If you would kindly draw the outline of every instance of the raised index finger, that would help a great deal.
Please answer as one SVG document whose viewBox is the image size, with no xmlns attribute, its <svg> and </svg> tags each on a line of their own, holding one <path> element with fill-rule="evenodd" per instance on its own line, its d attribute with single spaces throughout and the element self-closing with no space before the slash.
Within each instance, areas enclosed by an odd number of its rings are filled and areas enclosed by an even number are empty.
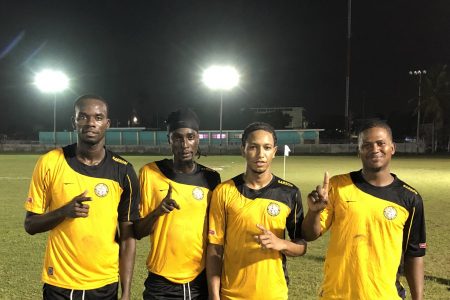
<svg viewBox="0 0 450 300">
<path fill-rule="evenodd" d="M 329 183 L 329 174 L 327 170 L 324 175 L 323 184 L 322 188 L 324 192 L 328 193 Z"/>
<path fill-rule="evenodd" d="M 166 196 L 167 198 L 171 199 L 172 189 L 172 187 L 170 183 L 169 182 L 169 187 L 168 192 Z"/>
</svg>

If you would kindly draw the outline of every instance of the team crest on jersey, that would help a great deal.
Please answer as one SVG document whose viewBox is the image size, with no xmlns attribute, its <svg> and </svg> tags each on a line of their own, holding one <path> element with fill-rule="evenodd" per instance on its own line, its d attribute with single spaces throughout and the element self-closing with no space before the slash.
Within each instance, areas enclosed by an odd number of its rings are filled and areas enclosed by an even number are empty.
<svg viewBox="0 0 450 300">
<path fill-rule="evenodd" d="M 54 272 L 53 267 L 49 267 L 47 271 L 48 275 L 54 275 Z"/>
<path fill-rule="evenodd" d="M 386 219 L 391 220 L 395 219 L 397 216 L 397 211 L 394 207 L 390 206 L 388 206 L 384 209 L 383 213 Z"/>
<path fill-rule="evenodd" d="M 280 211 L 280 206 L 276 203 L 273 202 L 269 204 L 267 208 L 267 211 L 270 216 L 275 216 L 279 215 Z"/>
<path fill-rule="evenodd" d="M 99 197 L 104 197 L 108 194 L 109 190 L 107 185 L 103 183 L 100 183 L 96 185 L 94 189 L 95 194 Z"/>
<path fill-rule="evenodd" d="M 204 198 L 204 194 L 203 190 L 199 187 L 195 187 L 192 191 L 192 195 L 194 198 L 194 199 L 198 200 L 202 200 Z"/>
</svg>

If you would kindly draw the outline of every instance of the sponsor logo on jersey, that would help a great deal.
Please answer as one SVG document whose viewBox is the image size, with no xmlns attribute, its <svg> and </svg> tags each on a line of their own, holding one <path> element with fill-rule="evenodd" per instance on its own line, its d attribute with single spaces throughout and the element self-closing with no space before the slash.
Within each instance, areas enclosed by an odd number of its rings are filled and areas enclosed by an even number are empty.
<svg viewBox="0 0 450 300">
<path fill-rule="evenodd" d="M 282 180 L 278 180 L 278 184 L 279 183 L 283 185 L 290 186 L 288 187 L 292 187 L 294 186 L 290 183 L 286 181 Z"/>
<path fill-rule="evenodd" d="M 417 195 L 419 193 L 417 191 L 410 187 L 406 185 L 403 185 L 404 188 L 412 192 Z"/>
<path fill-rule="evenodd" d="M 104 197 L 108 194 L 109 190 L 108 186 L 107 185 L 103 183 L 100 183 L 96 185 L 94 189 L 95 194 L 99 197 Z"/>
<path fill-rule="evenodd" d="M 270 216 L 275 216 L 279 215 L 280 211 L 280 207 L 277 203 L 271 202 L 267 207 L 267 211 Z"/>
<path fill-rule="evenodd" d="M 122 164 L 127 165 L 128 163 L 128 162 L 120 158 L 113 156 L 112 159 L 117 162 Z"/>
<path fill-rule="evenodd" d="M 204 198 L 204 194 L 203 190 L 199 187 L 195 187 L 192 191 L 192 195 L 194 198 L 194 199 L 198 200 L 202 200 Z"/>
<path fill-rule="evenodd" d="M 47 271 L 48 275 L 54 275 L 54 272 L 53 267 L 49 267 Z"/>
<path fill-rule="evenodd" d="M 397 211 L 394 207 L 390 206 L 388 206 L 384 209 L 383 213 L 386 219 L 391 220 L 395 219 L 397 216 Z"/>
</svg>

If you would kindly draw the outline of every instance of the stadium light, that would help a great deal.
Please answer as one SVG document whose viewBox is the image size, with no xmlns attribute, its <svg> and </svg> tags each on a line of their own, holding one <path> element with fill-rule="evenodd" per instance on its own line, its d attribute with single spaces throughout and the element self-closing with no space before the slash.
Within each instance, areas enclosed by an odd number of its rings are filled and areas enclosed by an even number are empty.
<svg viewBox="0 0 450 300">
<path fill-rule="evenodd" d="M 231 90 L 239 84 L 240 76 L 236 69 L 231 66 L 219 66 L 215 65 L 208 68 L 203 72 L 202 81 L 206 86 L 212 90 L 216 90 L 220 91 L 220 115 L 219 119 L 220 135 L 220 152 L 222 147 L 222 125 L 223 103 L 223 92 Z"/>
<path fill-rule="evenodd" d="M 69 87 L 69 79 L 65 74 L 60 71 L 56 71 L 48 69 L 45 69 L 35 75 L 35 79 L 34 83 L 38 88 L 41 92 L 48 93 L 53 93 L 54 98 L 54 102 L 53 109 L 54 107 L 53 116 L 53 136 L 55 146 L 56 144 L 56 93 L 63 91 Z"/>
</svg>

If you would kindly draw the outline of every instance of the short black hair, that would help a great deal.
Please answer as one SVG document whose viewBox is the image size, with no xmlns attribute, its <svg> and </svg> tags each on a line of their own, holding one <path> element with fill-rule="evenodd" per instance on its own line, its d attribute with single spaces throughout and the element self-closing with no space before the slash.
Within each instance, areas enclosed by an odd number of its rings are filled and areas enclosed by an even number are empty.
<svg viewBox="0 0 450 300">
<path fill-rule="evenodd" d="M 73 108 L 75 112 L 76 107 L 78 107 L 82 101 L 89 99 L 93 99 L 98 100 L 102 102 L 106 105 L 106 110 L 108 115 L 109 113 L 109 106 L 107 101 L 102 97 L 98 95 L 90 94 L 86 94 L 79 97 L 75 100 Z"/>
<path fill-rule="evenodd" d="M 392 141 L 393 141 L 393 137 L 391 128 L 385 121 L 377 119 L 372 119 L 363 123 L 360 127 L 358 131 L 358 145 L 360 146 L 362 142 L 362 136 L 363 132 L 369 129 L 374 128 L 382 128 L 386 130 L 391 140 Z"/>
<path fill-rule="evenodd" d="M 258 130 L 263 130 L 272 134 L 274 142 L 274 146 L 278 145 L 277 144 L 277 136 L 275 130 L 273 126 L 267 123 L 263 122 L 255 122 L 250 124 L 245 128 L 245 129 L 242 135 L 242 146 L 244 147 L 247 139 L 250 134 L 251 133 Z"/>
</svg>

